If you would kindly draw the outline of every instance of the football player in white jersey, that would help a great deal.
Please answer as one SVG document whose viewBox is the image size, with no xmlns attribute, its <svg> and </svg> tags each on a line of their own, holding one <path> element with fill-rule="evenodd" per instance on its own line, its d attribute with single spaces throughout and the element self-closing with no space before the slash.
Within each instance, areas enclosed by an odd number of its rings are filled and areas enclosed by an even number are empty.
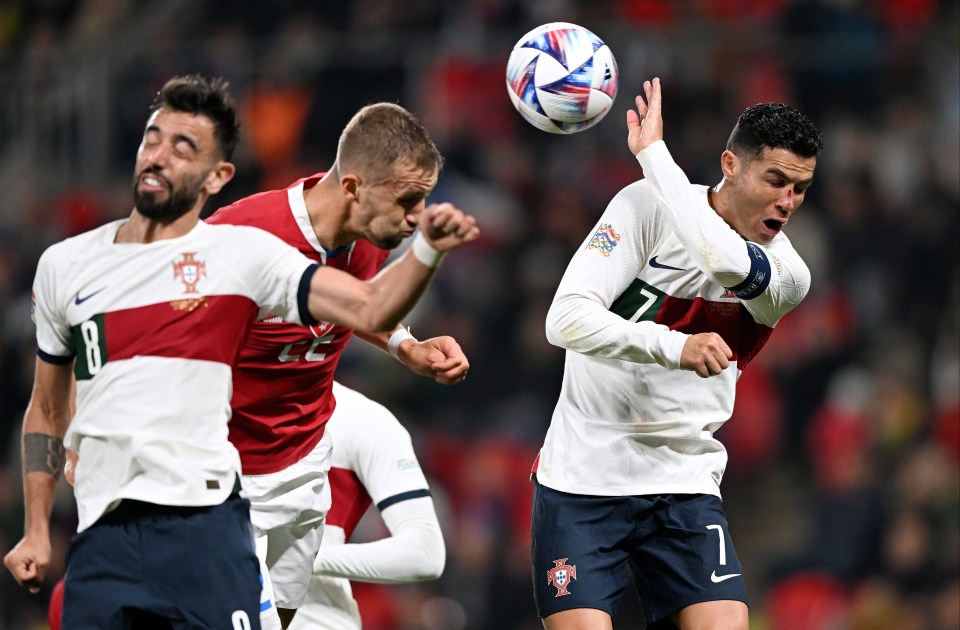
<svg viewBox="0 0 960 630">
<path fill-rule="evenodd" d="M 627 581 L 628 565 L 632 570 L 648 628 L 748 629 L 748 610 L 745 584 L 721 504 L 719 487 L 726 463 L 726 450 L 712 435 L 732 414 L 737 377 L 767 340 L 778 320 L 804 299 L 811 275 L 782 230 L 805 198 L 822 146 L 820 131 L 796 109 L 776 102 L 752 106 L 742 113 L 719 160 L 723 178 L 715 187 L 693 185 L 673 161 L 663 141 L 660 81 L 644 82 L 645 97 L 636 97 L 637 110 L 627 113 L 628 145 L 641 164 L 645 178 L 625 188 L 612 199 L 594 230 L 571 259 L 546 318 L 548 341 L 566 349 L 563 385 L 543 446 L 533 468 L 534 496 L 531 552 L 537 609 L 547 630 L 610 629 Z"/>
<path fill-rule="evenodd" d="M 388 409 L 363 395 L 336 382 L 332 386 L 338 404 L 327 426 L 335 445 L 329 479 L 332 502 L 321 547 L 316 559 L 306 598 L 290 626 L 292 630 L 326 629 L 331 630 L 360 630 L 362 624 L 357 604 L 352 595 L 350 580 L 398 584 L 436 579 L 441 575 L 445 562 L 444 541 L 429 488 L 414 451 L 410 435 Z M 366 543 L 349 543 L 352 533 L 371 504 L 376 506 L 390 533 L 389 537 Z"/>
<path fill-rule="evenodd" d="M 230 181 L 235 169 L 230 159 L 240 134 L 236 113 L 223 81 L 194 77 L 175 77 L 164 85 L 153 105 L 137 155 L 133 188 L 135 205 L 129 217 L 53 245 L 40 257 L 34 287 L 38 350 L 33 392 L 23 423 L 25 537 L 3 558 L 17 581 L 36 593 L 50 559 L 49 521 L 55 487 L 63 466 L 65 447 L 78 452 L 75 491 L 80 522 L 68 554 L 63 617 L 65 626 L 111 628 L 160 622 L 175 627 L 258 628 L 260 583 L 247 501 L 239 495 L 240 456 L 227 438 L 232 368 L 246 333 L 256 317 L 270 312 L 299 323 L 335 322 L 369 332 L 391 330 L 416 302 L 436 270 L 443 251 L 474 240 L 479 235 L 473 218 L 447 205 L 423 214 L 415 247 L 367 282 L 340 271 L 317 265 L 272 235 L 251 227 L 206 225 L 198 220 L 205 201 Z M 72 381 L 76 377 L 76 414 L 72 414 Z"/>
</svg>

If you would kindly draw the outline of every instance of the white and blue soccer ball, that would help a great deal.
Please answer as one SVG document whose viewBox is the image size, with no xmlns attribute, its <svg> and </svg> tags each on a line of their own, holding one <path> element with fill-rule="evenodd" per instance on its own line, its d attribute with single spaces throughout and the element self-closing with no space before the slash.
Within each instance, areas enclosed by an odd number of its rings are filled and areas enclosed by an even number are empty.
<svg viewBox="0 0 960 630">
<path fill-rule="evenodd" d="M 610 48 L 598 37 L 586 28 L 571 23 L 555 22 L 537 27 L 522 37 L 515 46 L 507 62 L 506 85 L 511 101 L 523 118 L 539 129 L 555 134 L 570 134 L 585 130 L 597 124 L 611 109 L 618 90 L 618 68 Z"/>
</svg>

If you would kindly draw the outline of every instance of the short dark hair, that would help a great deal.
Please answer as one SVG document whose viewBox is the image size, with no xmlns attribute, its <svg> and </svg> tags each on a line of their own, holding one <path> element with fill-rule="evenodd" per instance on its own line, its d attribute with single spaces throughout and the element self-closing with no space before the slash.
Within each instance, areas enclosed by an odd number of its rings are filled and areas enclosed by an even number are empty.
<svg viewBox="0 0 960 630">
<path fill-rule="evenodd" d="M 354 115 L 343 130 L 338 143 L 337 162 L 341 173 L 353 170 L 363 170 L 376 176 L 386 173 L 399 160 L 409 160 L 414 166 L 427 172 L 440 172 L 443 164 L 443 158 L 426 130 L 414 115 L 400 105 L 385 102 L 365 106 Z"/>
<path fill-rule="evenodd" d="M 221 77 L 209 78 L 199 75 L 188 75 L 175 77 L 167 81 L 157 94 L 150 108 L 151 114 L 164 106 L 176 111 L 206 116 L 214 123 L 216 140 L 223 159 L 230 160 L 240 139 L 240 125 L 234 101 L 227 90 L 230 84 Z"/>
<path fill-rule="evenodd" d="M 759 155 L 764 147 L 774 148 L 784 148 L 801 157 L 808 158 L 818 156 L 822 149 L 821 133 L 807 117 L 793 107 L 780 103 L 764 103 L 748 107 L 740 116 L 728 140 L 726 148 L 744 159 L 751 159 Z"/>
</svg>

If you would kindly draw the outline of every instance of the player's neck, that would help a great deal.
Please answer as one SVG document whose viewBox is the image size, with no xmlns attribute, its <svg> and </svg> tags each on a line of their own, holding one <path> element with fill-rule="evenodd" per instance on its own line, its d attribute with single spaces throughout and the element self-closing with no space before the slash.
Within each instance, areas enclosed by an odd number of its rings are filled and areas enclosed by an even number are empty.
<svg viewBox="0 0 960 630">
<path fill-rule="evenodd" d="M 724 179 L 715 186 L 709 189 L 707 195 L 709 204 L 720 217 L 726 222 L 728 226 L 739 234 L 744 240 L 748 240 L 735 225 L 733 210 L 732 189 L 727 184 L 727 180 Z"/>
<path fill-rule="evenodd" d="M 348 207 L 345 203 L 339 189 L 339 183 L 335 177 L 331 177 L 332 170 L 320 180 L 315 186 L 304 192 L 304 202 L 311 225 L 320 244 L 325 250 L 330 251 L 334 250 L 354 242 L 358 237 L 346 229 L 348 214 Z"/>
<path fill-rule="evenodd" d="M 135 208 L 128 219 L 120 226 L 114 239 L 114 243 L 138 243 L 145 244 L 163 240 L 175 239 L 185 235 L 191 231 L 199 221 L 200 205 L 177 218 L 168 222 L 161 221 L 149 218 L 139 213 Z"/>
</svg>

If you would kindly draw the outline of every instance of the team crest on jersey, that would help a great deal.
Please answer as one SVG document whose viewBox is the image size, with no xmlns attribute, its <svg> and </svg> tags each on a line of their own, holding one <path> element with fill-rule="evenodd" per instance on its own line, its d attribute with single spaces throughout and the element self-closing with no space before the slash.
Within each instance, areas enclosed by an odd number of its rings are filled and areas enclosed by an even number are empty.
<svg viewBox="0 0 960 630">
<path fill-rule="evenodd" d="M 614 230 L 613 226 L 604 223 L 600 225 L 586 248 L 588 250 L 598 250 L 602 256 L 609 258 L 614 248 L 622 237 Z"/>
<path fill-rule="evenodd" d="M 562 559 L 554 560 L 555 566 L 547 571 L 548 584 L 552 584 L 557 590 L 555 597 L 565 596 L 570 594 L 568 590 L 571 580 L 576 579 L 576 566 L 567 564 L 567 557 Z"/>
<path fill-rule="evenodd" d="M 332 330 L 335 324 L 330 322 L 320 322 L 317 324 L 309 327 L 311 331 L 315 337 L 322 337 Z"/>
<path fill-rule="evenodd" d="M 189 294 L 197 292 L 197 285 L 201 277 L 206 277 L 205 263 L 195 259 L 196 252 L 191 253 L 182 253 L 183 259 L 173 263 L 174 271 L 174 278 L 179 279 L 183 282 L 185 289 L 184 293 Z"/>
</svg>

